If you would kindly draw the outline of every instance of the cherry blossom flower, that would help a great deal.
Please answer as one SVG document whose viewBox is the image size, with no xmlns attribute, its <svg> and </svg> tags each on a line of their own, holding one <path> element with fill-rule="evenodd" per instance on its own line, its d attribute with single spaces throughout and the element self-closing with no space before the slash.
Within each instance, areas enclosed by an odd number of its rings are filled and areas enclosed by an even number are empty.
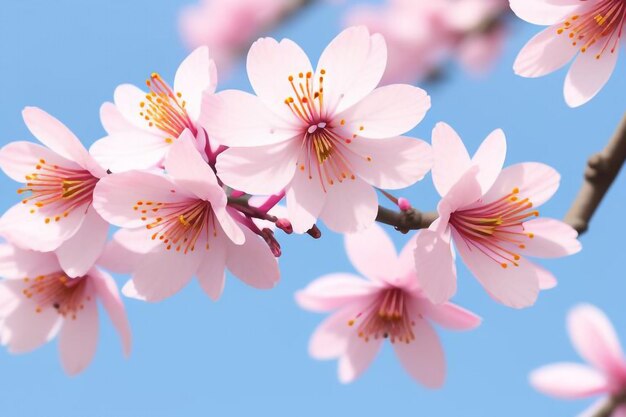
<svg viewBox="0 0 626 417">
<path fill-rule="evenodd" d="M 172 144 L 179 138 L 186 128 L 195 136 L 195 145 L 202 152 L 211 153 L 211 148 L 205 131 L 197 122 L 200 112 L 202 93 L 214 93 L 217 83 L 217 73 L 215 64 L 209 56 L 208 48 L 202 47 L 192 52 L 181 64 L 176 73 L 173 88 L 157 73 L 153 73 L 146 82 L 149 91 L 145 92 L 135 86 L 128 84 L 121 85 L 114 91 L 114 103 L 105 103 L 101 108 L 100 116 L 108 136 L 95 142 L 90 149 L 91 154 L 100 164 L 113 172 L 121 172 L 134 169 L 148 169 L 162 166 L 163 161 Z"/>
<path fill-rule="evenodd" d="M 48 342 L 58 335 L 60 356 L 63 368 L 67 374 L 74 375 L 83 371 L 91 362 L 97 347 L 99 324 L 97 301 L 100 301 L 120 336 L 125 357 L 129 355 L 131 350 L 131 332 L 127 317 L 114 280 L 109 275 L 97 268 L 92 267 L 83 276 L 71 278 L 64 272 L 54 254 L 23 250 L 8 244 L 0 244 L 0 277 L 6 278 L 0 282 L 0 343 L 7 346 L 10 353 L 25 353 L 33 350 Z"/>
<path fill-rule="evenodd" d="M 0 220 L 0 232 L 8 241 L 21 248 L 47 252 L 55 251 L 61 265 L 69 276 L 82 276 L 90 269 L 104 247 L 109 226 L 91 206 L 93 191 L 99 179 L 106 175 L 106 171 L 92 158 L 76 136 L 59 121 L 38 108 L 28 107 L 23 112 L 23 118 L 30 131 L 46 147 L 30 142 L 12 142 L 0 149 L 0 168 L 12 179 L 25 185 L 17 191 L 24 199 L 7 211 Z"/>
<path fill-rule="evenodd" d="M 409 85 L 391 85 L 375 89 L 384 71 L 386 60 L 386 45 L 381 35 L 370 35 L 365 26 L 346 29 L 324 50 L 314 73 L 308 58 L 298 45 L 287 39 L 278 42 L 271 38 L 263 38 L 254 43 L 248 55 L 248 75 L 257 96 L 240 91 L 229 90 L 204 97 L 201 121 L 210 135 L 229 148 L 217 158 L 217 172 L 224 183 L 238 190 L 257 195 L 275 194 L 285 189 L 286 203 L 294 231 L 301 234 L 311 228 L 319 216 L 331 230 L 342 232 L 363 229 L 373 223 L 377 213 L 377 196 L 373 187 L 392 189 L 407 187 L 424 177 L 431 165 L 430 147 L 422 141 L 400 136 L 421 121 L 430 106 L 430 99 L 423 90 Z"/>
<path fill-rule="evenodd" d="M 527 260 L 526 256 L 545 258 L 562 257 L 578 252 L 581 248 L 575 229 L 560 221 L 548 218 L 540 218 L 537 209 L 555 193 L 559 186 L 560 176 L 555 170 L 544 164 L 531 162 L 518 164 L 502 169 L 506 152 L 506 140 L 503 132 L 497 129 L 486 138 L 471 160 L 457 132 L 447 125 L 439 122 L 433 131 L 433 147 L 435 158 L 432 172 L 434 185 L 442 199 L 438 206 L 439 218 L 427 229 L 419 232 L 415 254 L 419 281 L 427 297 L 435 303 L 446 301 L 456 292 L 456 268 L 451 243 L 453 242 L 466 265 L 494 299 L 508 306 L 520 308 L 534 304 L 540 289 L 556 286 L 556 280 L 547 270 Z"/>
<path fill-rule="evenodd" d="M 241 227 L 233 217 L 233 211 L 227 208 L 227 197 L 210 167 L 194 147 L 192 134 L 186 131 L 171 149 L 165 160 L 165 168 L 170 177 L 151 172 L 132 171 L 111 175 L 101 181 L 95 189 L 94 206 L 108 222 L 124 228 L 116 234 L 103 259 L 103 265 L 115 272 L 132 272 L 133 276 L 123 289 L 124 295 L 148 301 L 159 301 L 176 293 L 196 275 L 206 293 L 213 299 L 219 298 L 223 288 L 225 267 L 249 285 L 258 288 L 272 288 L 279 279 L 277 262 L 265 243 L 246 227 Z"/>
<path fill-rule="evenodd" d="M 511 8 L 521 18 L 533 24 L 549 26 L 530 40 L 520 52 L 514 64 L 514 71 L 519 75 L 526 77 L 538 77 L 554 72 L 574 60 L 566 76 L 564 87 L 565 102 L 572 107 L 577 107 L 587 102 L 599 92 L 609 79 L 615 67 L 620 47 L 620 43 L 626 21 L 626 3 L 622 0 L 590 0 L 586 1 L 576 0 L 510 0 Z"/>
<path fill-rule="evenodd" d="M 559 398 L 572 399 L 585 398 L 602 394 L 612 397 L 623 398 L 626 393 L 626 362 L 620 343 L 613 327 L 602 311 L 590 304 L 582 304 L 575 307 L 568 315 L 568 329 L 571 341 L 580 356 L 588 362 L 591 366 L 574 363 L 565 362 L 548 365 L 533 371 L 530 376 L 530 381 L 533 387 L 542 393 Z M 594 416 L 601 407 L 606 404 L 608 400 L 604 397 L 579 416 Z M 616 407 L 611 416 L 616 417 L 622 417 L 626 415 L 626 403 Z"/>
<path fill-rule="evenodd" d="M 354 266 L 367 280 L 345 273 L 330 274 L 317 279 L 296 295 L 297 301 L 303 309 L 319 312 L 334 312 L 317 329 L 310 340 L 309 351 L 312 357 L 321 360 L 339 358 L 339 380 L 346 383 L 353 381 L 365 371 L 379 350 L 384 339 L 389 339 L 402 365 L 412 378 L 430 388 L 440 387 L 444 382 L 446 370 L 443 348 L 431 322 L 452 330 L 469 330 L 478 326 L 481 320 L 478 316 L 452 303 L 434 305 L 424 297 L 416 279 L 415 264 L 412 257 L 414 238 L 410 241 L 398 255 L 390 238 L 377 224 L 364 231 L 345 235 L 345 244 L 348 256 Z"/>
</svg>

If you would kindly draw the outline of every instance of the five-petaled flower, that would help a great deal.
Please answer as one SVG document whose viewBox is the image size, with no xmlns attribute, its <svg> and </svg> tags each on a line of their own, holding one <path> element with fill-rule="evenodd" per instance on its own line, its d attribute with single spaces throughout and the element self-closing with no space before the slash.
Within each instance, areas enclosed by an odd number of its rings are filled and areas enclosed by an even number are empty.
<svg viewBox="0 0 626 417">
<path fill-rule="evenodd" d="M 201 121 L 211 137 L 230 148 L 219 156 L 216 164 L 219 177 L 230 187 L 253 194 L 275 194 L 285 189 L 289 218 L 296 232 L 303 233 L 313 226 L 319 216 L 330 229 L 341 232 L 355 231 L 371 225 L 375 219 L 378 207 L 375 187 L 393 189 L 407 187 L 424 177 L 431 165 L 431 150 L 425 142 L 401 136 L 420 122 L 430 106 L 430 99 L 422 89 L 408 85 L 392 85 L 376 88 L 385 69 L 387 52 L 384 39 L 378 34 L 370 35 L 365 27 L 352 27 L 339 34 L 323 52 L 315 72 L 305 53 L 293 42 L 287 39 L 278 42 L 271 38 L 260 39 L 251 46 L 247 61 L 248 76 L 257 96 L 234 90 L 204 95 Z"/>
<path fill-rule="evenodd" d="M 355 268 L 369 280 L 364 280 L 351 274 L 339 273 L 324 276 L 313 282 L 303 290 L 297 293 L 296 298 L 302 308 L 320 312 L 336 311 L 320 325 L 311 338 L 309 348 L 310 354 L 317 359 L 339 359 L 339 379 L 345 383 L 353 381 L 368 367 L 379 350 L 384 339 L 390 340 L 399 359 L 406 370 L 414 379 L 430 388 L 441 387 L 445 378 L 445 358 L 440 341 L 430 321 L 452 330 L 468 330 L 479 326 L 481 319 L 469 311 L 450 303 L 435 305 L 425 298 L 416 279 L 416 272 L 412 254 L 414 243 L 412 238 L 398 256 L 391 238 L 376 224 L 366 230 L 345 236 L 345 244 L 348 255 Z"/>
<path fill-rule="evenodd" d="M 439 123 L 433 131 L 433 147 L 435 159 L 432 171 L 434 185 L 442 199 L 438 206 L 439 217 L 430 227 L 419 232 L 415 253 L 419 281 L 427 297 L 435 303 L 446 301 L 456 292 L 456 268 L 451 244 L 453 240 L 465 264 L 494 299 L 508 306 L 519 308 L 533 305 L 540 289 L 552 288 L 556 283 L 555 278 L 543 268 L 527 260 L 526 256 L 548 258 L 565 256 L 578 252 L 581 247 L 574 229 L 561 221 L 548 218 L 540 218 L 537 209 L 558 190 L 560 175 L 549 166 L 538 163 L 521 163 L 502 169 L 506 152 L 506 140 L 503 132 L 497 129 L 486 138 L 471 160 L 458 134 L 447 124 Z"/>
</svg>

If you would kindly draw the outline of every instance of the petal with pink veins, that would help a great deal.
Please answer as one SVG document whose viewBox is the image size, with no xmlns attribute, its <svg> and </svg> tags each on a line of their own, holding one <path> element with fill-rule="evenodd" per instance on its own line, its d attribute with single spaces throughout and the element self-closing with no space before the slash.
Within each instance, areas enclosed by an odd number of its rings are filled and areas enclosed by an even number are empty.
<svg viewBox="0 0 626 417">
<path fill-rule="evenodd" d="M 347 348 L 348 340 L 352 334 L 357 331 L 347 323 L 359 312 L 357 306 L 347 306 L 341 310 L 327 317 L 316 329 L 310 339 L 308 349 L 310 356 L 316 359 L 322 360 L 338 358 L 344 354 Z"/>
<path fill-rule="evenodd" d="M 577 239 L 578 233 L 569 225 L 559 220 L 548 218 L 537 218 L 523 223 L 524 233 L 532 233 L 533 239 L 525 239 L 525 247 L 522 252 L 524 255 L 543 258 L 553 258 L 567 256 L 578 252 L 582 249 L 582 245 Z"/>
<path fill-rule="evenodd" d="M 583 398 L 603 393 L 608 392 L 609 386 L 606 377 L 594 369 L 587 366 L 573 363 L 557 363 L 542 367 L 533 371 L 530 375 L 530 382 L 533 387 L 542 393 L 560 398 L 571 399 Z"/>
<path fill-rule="evenodd" d="M 255 288 L 262 289 L 271 289 L 277 284 L 280 278 L 280 272 L 278 267 L 278 263 L 265 241 L 244 226 L 245 243 L 241 245 L 228 244 L 227 252 L 226 265 L 230 272 L 245 283 Z"/>
<path fill-rule="evenodd" d="M 543 76 L 559 69 L 567 64 L 578 53 L 579 49 L 571 45 L 571 41 L 569 37 L 564 34 L 558 36 L 556 27 L 550 27 L 545 29 L 530 39 L 520 51 L 513 65 L 514 72 L 520 76 L 533 78 Z"/>
<path fill-rule="evenodd" d="M 432 176 L 434 185 L 441 197 L 445 196 L 471 166 L 471 160 L 467 150 L 460 137 L 452 127 L 445 123 L 439 121 L 433 130 L 432 135 L 432 144 L 434 160 L 432 168 Z"/>
<path fill-rule="evenodd" d="M 581 2 L 577 0 L 510 0 L 510 6 L 517 16 L 526 21 L 538 25 L 551 25 L 563 21 L 571 14 L 576 14 L 577 10 L 581 8 Z"/>
<path fill-rule="evenodd" d="M 180 65 L 176 73 L 174 83 L 174 90 L 182 95 L 182 99 L 187 103 L 185 107 L 189 115 L 192 120 L 197 120 L 200 115 L 202 99 L 203 93 L 214 94 L 217 84 L 217 69 L 214 61 L 210 59 L 208 46 L 201 46 L 190 53 Z"/>
<path fill-rule="evenodd" d="M 478 166 L 479 168 L 476 178 L 481 187 L 482 193 L 486 193 L 495 182 L 502 169 L 505 159 L 507 146 L 504 133 L 501 129 L 497 129 L 490 133 L 482 143 L 474 155 L 471 161 L 472 165 Z"/>
<path fill-rule="evenodd" d="M 288 218 L 292 224 L 295 233 L 305 233 L 315 224 L 321 212 L 327 197 L 327 195 L 315 173 L 310 174 L 305 171 L 297 171 L 286 191 L 286 204 L 288 212 Z"/>
<path fill-rule="evenodd" d="M 604 42 L 599 42 L 592 46 L 584 53 L 580 53 L 574 61 L 566 77 L 564 87 L 564 94 L 566 103 L 571 107 L 577 107 L 584 104 L 596 95 L 608 81 L 616 65 L 620 47 L 619 44 L 613 51 L 610 44 L 603 52 Z"/>
<path fill-rule="evenodd" d="M 196 275 L 201 287 L 208 296 L 214 301 L 219 300 L 223 291 L 225 283 L 225 275 L 227 251 L 227 246 L 225 241 L 220 240 L 216 240 L 209 250 L 205 253 L 202 261 Z"/>
<path fill-rule="evenodd" d="M 393 84 L 377 88 L 357 103 L 334 117 L 335 121 L 345 120 L 345 128 L 352 134 L 371 139 L 383 139 L 401 135 L 414 128 L 424 117 L 430 106 L 430 98 L 425 91 L 419 88 L 405 84 Z"/>
<path fill-rule="evenodd" d="M 447 229 L 442 234 L 428 229 L 423 229 L 417 234 L 414 256 L 417 280 L 426 298 L 436 304 L 440 304 L 450 299 L 456 292 L 456 269 L 454 257 L 450 239 L 450 233 Z"/>
<path fill-rule="evenodd" d="M 443 349 L 439 338 L 437 334 L 430 324 L 424 319 L 417 318 L 413 327 L 413 331 L 415 335 L 415 339 L 408 343 L 401 341 L 396 341 L 393 345 L 395 352 L 403 367 L 413 379 L 432 389 L 441 387 L 445 381 L 446 369 L 445 359 Z"/>
<path fill-rule="evenodd" d="M 345 384 L 352 382 L 360 376 L 369 366 L 379 351 L 384 339 L 371 339 L 367 342 L 358 336 L 358 332 L 354 331 L 350 335 L 348 339 L 346 349 L 343 355 L 339 358 L 338 371 L 339 381 Z"/>
<path fill-rule="evenodd" d="M 449 302 L 445 302 L 441 304 L 435 305 L 426 300 L 421 300 L 415 304 L 415 315 L 421 314 L 425 315 L 428 319 L 447 329 L 454 330 L 463 331 L 475 329 L 481 324 L 482 318 L 468 310 Z"/>
<path fill-rule="evenodd" d="M 104 129 L 110 135 L 114 133 L 130 130 L 134 130 L 136 129 L 135 125 L 131 124 L 119 111 L 114 103 L 106 102 L 100 107 L 100 119 Z"/>
<path fill-rule="evenodd" d="M 387 233 L 378 224 L 374 223 L 373 225 L 360 232 L 344 234 L 344 243 L 347 254 L 353 266 L 364 276 L 375 282 L 382 283 L 393 283 L 392 279 L 397 278 L 399 274 L 397 268 L 398 260 L 398 256 L 393 242 Z"/>
<path fill-rule="evenodd" d="M 81 166 L 59 155 L 53 151 L 40 145 L 29 142 L 20 141 L 7 144 L 0 151 L 0 168 L 12 179 L 20 183 L 24 183 L 29 182 L 27 178 L 37 172 L 37 166 L 41 166 L 42 160 L 48 164 L 74 170 L 82 170 Z"/>
<path fill-rule="evenodd" d="M 295 298 L 300 307 L 311 311 L 320 312 L 326 312 L 341 308 L 347 304 L 356 303 L 367 304 L 378 291 L 378 287 L 369 282 L 351 274 L 341 273 L 335 273 L 322 276 L 309 284 L 306 288 L 297 292 Z"/>
<path fill-rule="evenodd" d="M 375 190 L 363 180 L 356 178 L 355 180 L 347 179 L 340 183 L 327 187 L 327 195 L 325 203 L 320 214 L 320 217 L 329 229 L 339 233 L 357 232 L 373 225 L 378 212 L 378 199 Z"/>
<path fill-rule="evenodd" d="M 6 279 L 21 279 L 32 276 L 45 275 L 59 270 L 59 263 L 53 252 L 39 252 L 21 249 L 13 245 L 7 244 L 0 244 L 0 277 Z"/>
<path fill-rule="evenodd" d="M 90 152 L 95 160 L 102 166 L 114 173 L 124 172 L 131 170 L 144 170 L 156 168 L 162 163 L 163 159 L 171 145 L 162 137 L 155 135 L 151 133 L 134 128 L 131 130 L 117 131 L 104 138 L 97 140 L 90 148 Z"/>
</svg>

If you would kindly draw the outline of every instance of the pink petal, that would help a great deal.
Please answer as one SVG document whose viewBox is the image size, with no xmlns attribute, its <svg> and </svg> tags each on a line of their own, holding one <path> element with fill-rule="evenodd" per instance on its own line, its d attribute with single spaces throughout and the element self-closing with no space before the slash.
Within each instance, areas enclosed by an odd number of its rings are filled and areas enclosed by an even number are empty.
<svg viewBox="0 0 626 417">
<path fill-rule="evenodd" d="M 468 330 L 472 330 L 478 327 L 482 323 L 482 318 L 468 310 L 449 302 L 445 302 L 441 304 L 435 305 L 426 300 L 424 300 L 416 304 L 416 314 L 422 313 L 426 318 L 447 329 L 463 331 Z"/>
<path fill-rule="evenodd" d="M 286 204 L 288 212 L 288 218 L 291 222 L 295 233 L 304 233 L 314 225 L 321 212 L 327 197 L 327 193 L 322 188 L 319 178 L 313 172 L 310 179 L 308 172 L 302 171 L 296 171 L 292 181 L 286 190 Z"/>
<path fill-rule="evenodd" d="M 130 356 L 132 345 L 132 335 L 127 315 L 122 301 L 120 297 L 116 283 L 111 276 L 97 269 L 91 269 L 89 275 L 97 292 L 98 296 L 112 323 L 119 335 L 121 341 L 124 354 L 126 357 Z"/>
<path fill-rule="evenodd" d="M 256 96 L 237 90 L 227 90 L 214 94 L 204 94 L 200 122 L 205 128 L 211 138 L 226 146 L 260 146 L 282 142 L 301 133 L 298 125 L 292 125 L 273 112 Z M 286 79 L 284 84 L 289 85 Z M 287 107 L 282 101 L 282 106 Z"/>
<path fill-rule="evenodd" d="M 339 359 L 338 374 L 340 382 L 344 383 L 348 383 L 352 382 L 360 376 L 369 366 L 382 346 L 383 339 L 371 339 L 367 342 L 358 336 L 358 332 L 352 332 L 348 340 L 345 352 Z"/>
<path fill-rule="evenodd" d="M 442 346 L 438 336 L 432 327 L 426 320 L 417 318 L 413 329 L 416 339 L 408 343 L 400 341 L 396 341 L 393 345 L 396 354 L 402 365 L 412 378 L 429 388 L 438 388 L 442 386 L 445 380 L 446 370 L 446 366 L 444 354 Z"/>
<path fill-rule="evenodd" d="M 626 377 L 626 365 L 620 343 L 613 327 L 604 313 L 594 306 L 587 304 L 582 304 L 572 309 L 568 316 L 568 330 L 573 344 L 581 356 L 595 367 L 616 380 L 623 381 Z"/>
<path fill-rule="evenodd" d="M 371 186 L 357 177 L 355 180 L 347 179 L 341 183 L 337 183 L 327 188 L 327 198 L 320 214 L 320 217 L 329 229 L 339 233 L 346 233 L 359 231 L 371 226 L 374 222 L 378 212 L 378 199 L 375 190 Z"/>
<path fill-rule="evenodd" d="M 230 213 L 233 209 L 227 207 L 217 206 L 212 206 L 215 216 L 219 223 L 222 230 L 231 242 L 237 245 L 241 245 L 246 241 L 244 231 L 243 231 L 246 227 L 242 227 L 239 222 L 236 221 Z"/>
<path fill-rule="evenodd" d="M 93 207 L 89 207 L 82 224 L 75 234 L 69 239 L 64 242 L 55 252 L 61 266 L 68 276 L 73 277 L 79 277 L 85 275 L 92 267 L 100 256 L 106 243 L 109 228 L 109 224 L 97 213 Z"/>
<path fill-rule="evenodd" d="M 50 252 L 45 253 L 28 250 L 24 250 L 9 244 L 0 244 L 0 277 L 6 279 L 22 279 L 26 277 L 45 275 L 59 270 L 60 268 L 56 256 Z"/>
<path fill-rule="evenodd" d="M 556 287 L 558 283 L 556 278 L 549 271 L 543 268 L 538 265 L 534 265 L 538 273 L 539 286 L 540 290 L 547 290 Z"/>
<path fill-rule="evenodd" d="M 520 200 L 528 198 L 535 208 L 540 206 L 552 197 L 559 187 L 560 179 L 559 173 L 551 167 L 544 164 L 532 162 L 522 163 L 512 165 L 503 169 L 500 175 L 492 187 L 482 199 L 483 201 L 488 202 L 495 201 L 509 194 L 516 188 L 520 191 L 517 196 Z"/>
<path fill-rule="evenodd" d="M 606 378 L 599 372 L 587 366 L 573 363 L 557 363 L 542 367 L 532 372 L 530 376 L 530 384 L 537 390 L 545 394 L 561 398 L 572 399 L 583 398 L 603 393 L 608 391 L 608 384 Z"/>
<path fill-rule="evenodd" d="M 149 132 L 134 128 L 131 130 L 117 131 L 95 142 L 90 148 L 90 152 L 95 160 L 102 166 L 105 167 L 114 173 L 124 172 L 130 170 L 140 170 L 157 168 L 161 164 L 171 145 L 162 137 Z"/>
<path fill-rule="evenodd" d="M 77 312 L 75 317 L 68 317 L 64 319 L 59 338 L 59 350 L 61 362 L 64 370 L 68 375 L 75 375 L 81 372 L 87 367 L 94 357 L 97 347 L 99 326 L 98 311 L 95 294 L 95 290 L 92 283 L 88 282 L 85 294 L 92 294 L 90 301 L 84 300 L 84 308 Z"/>
<path fill-rule="evenodd" d="M 360 101 L 343 112 L 335 116 L 334 121 L 345 120 L 345 126 L 350 134 L 354 133 L 361 137 L 376 139 L 389 138 L 401 135 L 414 128 L 424 117 L 430 106 L 430 98 L 425 91 L 417 87 L 404 84 L 395 84 L 377 88 Z"/>
<path fill-rule="evenodd" d="M 504 133 L 501 129 L 496 129 L 484 140 L 473 157 L 471 163 L 479 167 L 479 170 L 476 179 L 480 184 L 482 192 L 486 193 L 494 183 L 502 170 L 506 154 L 506 141 Z"/>
<path fill-rule="evenodd" d="M 208 251 L 204 253 L 202 261 L 196 275 L 201 287 L 210 298 L 215 301 L 219 300 L 223 291 L 225 282 L 225 276 L 227 249 L 225 242 L 220 242 L 217 244 L 213 244 Z"/>
<path fill-rule="evenodd" d="M 393 278 L 398 278 L 399 272 L 397 267 L 398 261 L 398 256 L 394 244 L 388 234 L 378 224 L 374 223 L 369 227 L 361 232 L 344 234 L 344 243 L 348 257 L 355 268 L 364 276 L 375 282 L 382 283 L 391 282 Z"/>
<path fill-rule="evenodd" d="M 571 107 L 577 107 L 584 104 L 592 98 L 599 92 L 609 79 L 615 67 L 619 52 L 619 44 L 613 52 L 611 49 L 612 42 L 603 53 L 602 50 L 605 42 L 597 42 L 584 53 L 580 53 L 570 68 L 565 80 L 564 89 L 565 102 Z M 602 57 L 596 59 L 600 53 Z"/>
<path fill-rule="evenodd" d="M 335 113 L 341 112 L 358 102 L 377 86 L 384 72 L 387 59 L 387 51 L 384 39 L 378 34 L 371 36 L 365 25 L 346 29 L 333 39 L 323 52 L 318 63 L 315 80 L 320 79 L 322 68 L 325 72 L 323 84 L 324 92 L 324 102 L 331 111 Z"/>
<path fill-rule="evenodd" d="M 235 148 L 229 148 L 218 156 L 216 167 L 218 175 L 223 182 L 235 189 L 253 194 L 264 195 L 269 195 L 280 192 L 292 179 L 296 170 L 296 163 L 301 146 L 300 140 L 291 139 L 275 144 L 255 147 Z"/>
<path fill-rule="evenodd" d="M 525 248 L 522 252 L 524 255 L 545 258 L 561 257 L 570 255 L 579 252 L 582 248 L 581 244 L 577 239 L 578 233 L 569 225 L 559 220 L 542 217 L 525 222 L 523 225 L 525 233 L 532 233 L 534 237 L 525 241 Z"/>
<path fill-rule="evenodd" d="M 309 284 L 306 288 L 296 293 L 296 300 L 301 308 L 317 312 L 326 312 L 341 308 L 350 304 L 359 303 L 363 304 L 370 299 L 378 292 L 379 288 L 364 280 L 352 274 L 337 273 L 322 276 Z"/>
<path fill-rule="evenodd" d="M 542 271 L 532 263 L 523 258 L 517 261 L 519 266 L 510 266 L 504 269 L 499 262 L 491 258 L 474 246 L 469 246 L 457 232 L 453 230 L 453 238 L 457 249 L 467 267 L 494 299 L 503 304 L 515 308 L 521 308 L 528 307 L 534 304 L 539 292 L 539 277 Z"/>
<path fill-rule="evenodd" d="M 425 141 L 404 137 L 374 140 L 363 138 L 353 141 L 349 146 L 350 151 L 346 155 L 349 160 L 355 174 L 373 186 L 384 189 L 398 189 L 407 187 L 422 179 L 431 168 L 433 159 L 430 146 Z M 371 157 L 370 161 L 365 157 Z"/>
<path fill-rule="evenodd" d="M 256 94 L 266 106 L 286 120 L 292 120 L 294 116 L 284 102 L 288 97 L 296 98 L 293 88 L 289 80 L 290 76 L 295 78 L 294 83 L 297 83 L 299 73 L 305 75 L 313 70 L 306 53 L 295 43 L 288 39 L 284 39 L 279 42 L 272 38 L 259 38 L 250 48 L 247 58 L 247 71 L 250 82 Z"/>
<path fill-rule="evenodd" d="M 127 274 L 132 272 L 143 257 L 143 254 L 148 253 L 160 244 L 160 242 L 153 241 L 144 229 L 120 229 L 114 234 L 112 239 L 106 244 L 103 252 L 97 262 L 98 265 L 114 273 Z"/>
<path fill-rule="evenodd" d="M 277 284 L 280 278 L 280 273 L 277 261 L 265 241 L 245 227 L 242 228 L 245 236 L 245 243 L 239 245 L 229 244 L 227 251 L 226 265 L 232 274 L 247 284 L 255 288 L 262 289 L 271 289 Z"/>
<path fill-rule="evenodd" d="M 136 130 L 136 127 L 127 120 L 124 117 L 117 108 L 114 103 L 106 102 L 100 107 L 100 120 L 105 130 L 109 135 L 128 130 Z"/>
<path fill-rule="evenodd" d="M 451 126 L 439 121 L 433 130 L 432 135 L 432 145 L 434 157 L 434 162 L 432 168 L 433 183 L 440 196 L 444 196 L 449 192 L 452 187 L 470 167 L 471 163 L 470 157 L 461 139 Z"/>
<path fill-rule="evenodd" d="M 92 158 L 80 141 L 67 127 L 58 120 L 42 110 L 34 107 L 26 107 L 22 113 L 24 121 L 31 133 L 45 145 L 62 157 L 78 164 L 92 173 L 95 177 L 103 177 L 107 173 Z"/>
<path fill-rule="evenodd" d="M 141 111 L 140 103 L 145 102 L 146 100 L 146 92 L 131 84 L 124 84 L 117 87 L 114 92 L 114 102 L 119 113 L 136 129 L 147 131 L 161 137 L 165 138 L 165 136 L 157 127 L 153 126 L 151 127 L 144 117 L 140 115 Z"/>
<path fill-rule="evenodd" d="M 581 2 L 574 0 L 510 0 L 510 6 L 517 16 L 531 23 L 539 25 L 551 25 L 563 21 L 568 16 L 575 13 L 581 6 Z"/>
<path fill-rule="evenodd" d="M 613 417 L 626 417 L 626 405 L 621 405 L 614 410 L 612 415 L 610 416 Z"/>
<path fill-rule="evenodd" d="M 456 292 L 456 268 L 450 240 L 450 233 L 447 229 L 444 233 L 439 233 L 428 229 L 424 229 L 419 232 L 417 236 L 414 257 L 417 279 L 425 297 L 435 304 L 440 304 L 450 299 Z"/>
<path fill-rule="evenodd" d="M 36 167 L 41 164 L 41 159 L 47 163 L 69 169 L 82 169 L 79 165 L 60 156 L 46 147 L 33 143 L 32 142 L 12 142 L 0 149 L 0 167 L 12 180 L 22 183 L 26 183 L 28 178 L 37 171 Z"/>
<path fill-rule="evenodd" d="M 339 357 L 344 354 L 347 348 L 348 340 L 351 335 L 356 332 L 356 328 L 350 327 L 348 323 L 359 312 L 355 311 L 355 306 L 348 306 L 326 318 L 316 329 L 310 339 L 308 349 L 310 355 L 314 358 L 319 360 L 332 359 Z"/>
<path fill-rule="evenodd" d="M 513 68 L 516 74 L 525 77 L 540 77 L 550 73 L 559 69 L 570 62 L 579 49 L 571 44 L 570 38 L 565 34 L 557 34 L 558 27 L 551 26 L 536 35 L 528 41 L 519 53 L 514 63 Z"/>
<path fill-rule="evenodd" d="M 217 69 L 214 61 L 210 59 L 208 47 L 202 46 L 190 53 L 180 65 L 175 75 L 174 86 L 175 91 L 182 94 L 182 98 L 186 103 L 186 109 L 191 119 L 195 120 L 199 119 L 203 93 L 214 94 L 217 84 Z"/>
</svg>

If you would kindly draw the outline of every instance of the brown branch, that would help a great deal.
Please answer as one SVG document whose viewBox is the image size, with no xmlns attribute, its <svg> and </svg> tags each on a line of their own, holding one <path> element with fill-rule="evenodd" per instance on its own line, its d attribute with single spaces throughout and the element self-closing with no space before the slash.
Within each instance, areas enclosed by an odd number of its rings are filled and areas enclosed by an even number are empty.
<svg viewBox="0 0 626 417">
<path fill-rule="evenodd" d="M 423 213 L 413 208 L 409 210 L 401 212 L 397 212 L 381 206 L 379 206 L 378 215 L 377 213 L 376 221 L 393 226 L 401 233 L 405 234 L 412 230 L 428 228 L 431 224 L 438 216 L 437 212 L 429 212 Z"/>
<path fill-rule="evenodd" d="M 626 113 L 616 131 L 604 149 L 598 153 L 589 158 L 587 167 L 584 174 L 585 180 L 577 196 L 565 217 L 565 222 L 572 226 L 581 234 L 585 232 L 588 228 L 590 221 L 602 200 L 616 178 L 620 170 L 626 159 Z"/>
<path fill-rule="evenodd" d="M 590 417 L 610 417 L 619 406 L 626 404 L 626 394 L 619 394 L 621 395 L 613 396 L 609 397 L 605 403 L 597 410 Z"/>
</svg>

